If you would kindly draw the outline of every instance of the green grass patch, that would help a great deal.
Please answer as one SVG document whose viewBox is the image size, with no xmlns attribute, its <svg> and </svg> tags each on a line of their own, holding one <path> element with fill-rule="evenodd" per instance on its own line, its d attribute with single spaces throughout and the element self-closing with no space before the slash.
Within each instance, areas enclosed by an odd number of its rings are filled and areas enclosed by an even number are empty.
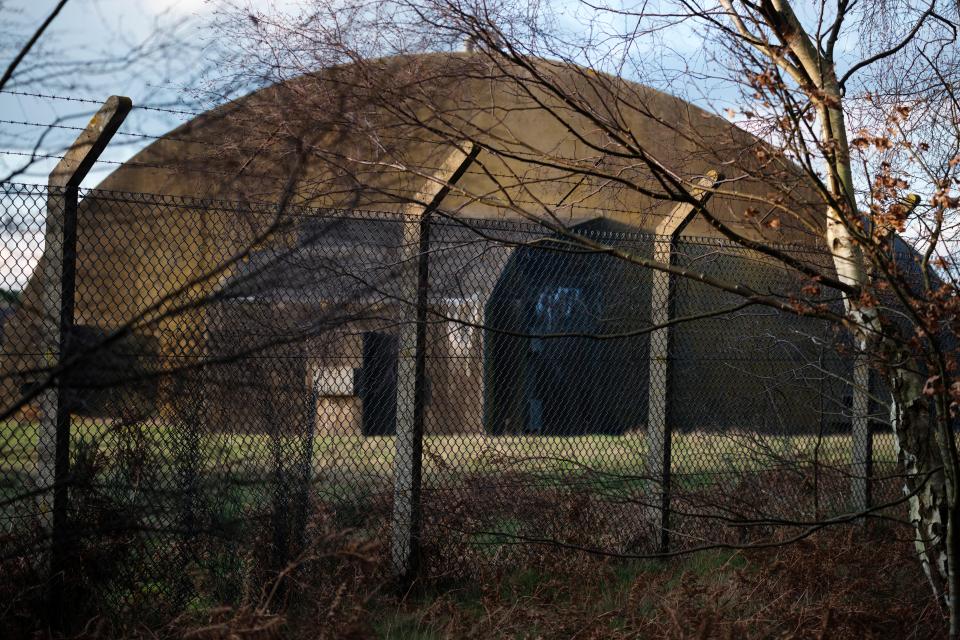
<svg viewBox="0 0 960 640">
<path fill-rule="evenodd" d="M 483 434 L 427 435 L 424 439 L 424 470 L 427 475 L 442 477 L 453 474 L 511 470 L 524 471 L 548 470 L 557 473 L 573 473 L 584 470 L 616 474 L 631 474 L 642 468 L 647 451 L 647 439 L 644 433 L 635 432 L 617 436 L 595 435 L 562 437 L 554 436 L 490 436 Z M 815 454 L 823 464 L 847 464 L 850 460 L 851 441 L 848 435 L 828 435 L 818 439 L 814 434 L 791 437 L 772 435 L 692 432 L 673 435 L 673 472 L 691 474 L 767 467 L 778 459 L 813 460 Z M 197 437 L 197 457 L 205 468 L 269 470 L 277 457 L 286 461 L 302 452 L 303 439 L 298 436 L 271 437 L 265 434 L 235 433 L 206 433 Z M 350 434 L 318 434 L 313 440 L 313 463 L 316 471 L 349 476 L 387 476 L 392 473 L 395 451 L 394 437 L 386 436 L 367 437 Z M 188 441 L 180 429 L 157 422 L 123 426 L 109 421 L 75 418 L 72 427 L 73 441 L 96 442 L 102 454 L 108 457 L 134 445 L 144 448 L 158 460 L 172 462 Z M 9 419 L 0 425 L 0 470 L 30 470 L 36 466 L 37 423 Z M 876 434 L 874 442 L 875 458 L 885 460 L 893 454 L 891 434 Z"/>
<path fill-rule="evenodd" d="M 75 464 L 82 457 L 98 468 L 98 481 L 122 502 L 133 498 L 169 504 L 170 510 L 183 510 L 173 497 L 191 491 L 216 502 L 217 518 L 225 522 L 242 519 L 252 509 L 264 509 L 274 498 L 269 488 L 281 476 L 294 500 L 308 469 L 312 494 L 327 504 L 334 504 L 348 527 L 361 524 L 371 505 L 371 496 L 390 496 L 396 443 L 392 436 L 365 437 L 353 434 L 320 433 L 313 439 L 311 460 L 305 460 L 303 437 L 244 433 L 199 433 L 190 437 L 181 429 L 156 421 L 134 425 L 77 417 L 72 424 L 72 451 Z M 618 436 L 490 436 L 483 434 L 427 435 L 424 439 L 423 475 L 425 489 L 449 489 L 471 481 L 489 482 L 491 478 L 523 478 L 524 485 L 539 489 L 561 488 L 593 494 L 608 500 L 630 500 L 646 491 L 649 480 L 644 479 L 648 442 L 644 433 L 633 432 Z M 708 487 L 721 475 L 777 467 L 786 461 L 841 466 L 850 464 L 851 440 L 845 435 L 783 437 L 774 435 L 694 432 L 674 434 L 672 471 L 676 488 L 691 490 Z M 31 491 L 37 466 L 38 424 L 29 421 L 9 420 L 0 424 L 0 500 L 10 501 Z M 891 434 L 877 434 L 873 445 L 877 461 L 889 459 L 893 450 Z M 16 520 L 16 507 L 8 505 L 0 510 L 0 520 Z"/>
</svg>

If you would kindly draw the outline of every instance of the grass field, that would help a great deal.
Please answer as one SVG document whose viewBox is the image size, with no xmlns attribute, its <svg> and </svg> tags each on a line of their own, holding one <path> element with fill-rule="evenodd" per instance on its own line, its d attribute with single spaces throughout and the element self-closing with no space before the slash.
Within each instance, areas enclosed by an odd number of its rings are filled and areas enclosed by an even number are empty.
<svg viewBox="0 0 960 640">
<path fill-rule="evenodd" d="M 182 492 L 184 487 L 204 485 L 204 491 L 232 492 L 220 502 L 233 504 L 229 511 L 236 512 L 267 499 L 280 469 L 290 486 L 300 486 L 308 473 L 313 490 L 327 502 L 366 504 L 371 495 L 388 495 L 392 486 L 395 438 L 322 434 L 313 438 L 310 467 L 306 464 L 307 438 L 256 434 L 216 433 L 192 435 L 162 424 L 119 425 L 100 420 L 75 419 L 72 429 L 72 455 L 97 469 L 99 485 L 117 493 L 130 494 L 130 485 L 146 495 Z M 610 499 L 644 490 L 649 480 L 644 478 L 648 440 L 642 432 L 618 436 L 545 437 L 541 436 L 429 435 L 424 438 L 423 474 L 425 488 L 452 490 L 478 478 L 488 486 L 507 486 L 520 480 L 528 486 L 578 488 Z M 817 461 L 825 469 L 848 467 L 851 457 L 851 438 L 844 435 L 788 437 L 740 433 L 701 433 L 675 433 L 672 445 L 672 473 L 677 489 L 699 489 L 744 472 L 777 469 Z M 31 492 L 37 459 L 37 423 L 10 421 L 0 426 L 0 505 L 0 518 L 10 516 L 18 497 Z M 892 435 L 878 433 L 874 439 L 874 459 L 885 464 L 894 460 Z"/>
<path fill-rule="evenodd" d="M 648 443 L 645 434 L 636 432 L 618 436 L 490 436 L 483 434 L 433 435 L 425 436 L 423 467 L 426 475 L 466 474 L 499 470 L 578 469 L 617 474 L 642 474 Z M 73 449 L 96 450 L 105 463 L 139 446 L 156 463 L 172 463 L 187 450 L 196 450 L 196 460 L 207 470 L 255 471 L 272 469 L 278 455 L 287 465 L 305 455 L 306 438 L 289 436 L 272 437 L 261 434 L 213 433 L 192 437 L 181 430 L 155 423 L 119 426 L 101 420 L 75 419 L 72 428 Z M 679 474 L 723 473 L 767 468 L 788 462 L 817 460 L 824 465 L 845 465 L 850 463 L 851 439 L 846 435 L 824 435 L 783 436 L 740 433 L 692 433 L 675 433 L 672 440 L 672 470 Z M 312 438 L 313 471 L 318 474 L 369 475 L 392 475 L 395 452 L 393 436 L 332 435 L 327 433 Z M 30 472 L 36 465 L 37 423 L 9 421 L 0 425 L 0 475 Z M 874 460 L 893 461 L 893 435 L 884 433 L 874 435 Z"/>
<path fill-rule="evenodd" d="M 335 527 L 372 536 L 380 536 L 390 521 L 395 438 L 321 434 L 313 439 L 310 458 L 305 457 L 306 438 L 229 433 L 192 434 L 161 424 L 121 425 L 79 418 L 71 425 L 74 469 L 95 468 L 95 481 L 71 491 L 71 505 L 80 530 L 99 532 L 119 519 L 130 524 L 137 537 L 119 531 L 115 540 L 98 534 L 88 537 L 89 549 L 118 564 L 108 581 L 96 589 L 99 610 L 125 612 L 145 603 L 150 611 L 216 608 L 217 603 L 236 601 L 250 576 L 270 564 L 271 541 L 309 530 L 304 470 L 309 466 L 317 523 L 330 514 Z M 539 436 L 433 435 L 424 437 L 424 510 L 432 523 L 443 520 L 451 529 L 434 524 L 430 536 L 435 545 L 449 537 L 450 557 L 460 557 L 465 542 L 486 563 L 517 547 L 512 536 L 535 534 L 586 540 L 602 548 L 625 549 L 649 530 L 644 502 L 649 496 L 649 480 L 644 478 L 648 441 L 641 432 L 620 436 L 543 437 Z M 739 472 L 771 470 L 816 459 L 828 468 L 849 465 L 851 440 L 844 435 L 783 437 L 752 434 L 682 433 L 673 437 L 674 488 L 708 493 Z M 21 544 L 38 509 L 30 493 L 37 460 L 37 424 L 11 420 L 0 426 L 0 537 L 0 543 Z M 796 508 L 809 509 L 810 497 L 794 488 L 769 485 L 773 477 L 745 475 L 755 479 L 734 491 L 750 493 L 757 501 L 770 500 L 771 513 L 793 514 Z M 824 484 L 819 490 L 820 509 L 843 509 L 849 485 Z M 380 617 L 381 637 L 405 637 L 410 630 L 403 618 Z M 674 528 L 693 541 L 703 533 L 685 522 L 681 512 L 692 504 L 678 498 Z M 875 436 L 875 459 L 890 460 L 893 449 L 889 433 Z"/>
</svg>

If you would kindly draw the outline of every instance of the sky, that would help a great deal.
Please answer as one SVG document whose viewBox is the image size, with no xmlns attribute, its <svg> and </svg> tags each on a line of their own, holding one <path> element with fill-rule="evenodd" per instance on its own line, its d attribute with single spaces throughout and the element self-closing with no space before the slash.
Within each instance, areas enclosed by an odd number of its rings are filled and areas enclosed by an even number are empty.
<svg viewBox="0 0 960 640">
<path fill-rule="evenodd" d="M 111 94 L 128 95 L 135 104 L 162 103 L 175 108 L 181 88 L 165 80 L 156 69 L 121 68 L 79 82 L 70 76 L 48 84 L 8 85 L 7 89 L 72 97 L 97 101 L 90 103 L 0 93 L 0 176 L 4 177 L 28 159 L 21 154 L 31 153 L 39 135 L 46 129 L 36 126 L 58 122 L 61 126 L 83 127 L 102 101 Z M 204 0 L 71 0 L 25 60 L 23 66 L 50 52 L 63 52 L 66 57 L 89 59 L 101 54 L 109 57 L 130 50 L 131 45 L 149 36 L 158 20 L 167 25 L 200 19 L 211 9 Z M 34 198 L 26 215 L 19 215 L 25 207 L 0 207 L 0 288 L 18 290 L 25 285 L 43 249 L 43 203 L 41 198 Z M 148 143 L 150 139 L 121 134 L 128 133 L 160 135 L 189 119 L 189 115 L 134 110 L 101 158 L 110 162 L 97 163 L 82 185 L 95 187 L 106 175 Z M 55 5 L 55 0 L 0 0 L 2 16 L 13 21 L 15 34 L 21 41 L 30 35 Z M 52 129 L 39 150 L 41 154 L 60 155 L 80 131 L 65 129 Z M 58 160 L 52 157 L 36 163 L 28 172 L 14 177 L 20 183 L 45 184 L 49 173 Z M 13 203 L 12 197 L 0 195 L 0 203 Z M 181 67 L 189 69 L 191 60 L 178 61 Z M 13 52 L 4 49 L 3 58 L 9 60 Z"/>
<path fill-rule="evenodd" d="M 54 51 L 76 59 L 89 59 L 100 55 L 115 58 L 151 34 L 157 21 L 167 26 L 202 17 L 210 6 L 203 0 L 71 0 L 23 64 Z M 66 96 L 101 101 L 112 94 L 126 95 L 133 99 L 135 105 L 147 102 L 169 104 L 177 101 L 180 88 L 165 79 L 160 69 L 119 68 L 101 76 L 57 79 L 54 83 L 41 84 L 32 82 L 25 86 L 8 85 L 7 89 Z M 82 127 L 97 108 L 96 104 L 5 94 L 0 94 L 0 119 L 7 121 L 0 125 L 0 152 L 24 153 L 31 152 L 41 128 L 33 125 L 57 122 L 62 125 Z M 27 37 L 55 5 L 55 0 L 7 0 L 2 4 L 6 15 L 14 15 L 16 35 L 22 39 Z M 160 135 L 189 118 L 183 115 L 140 112 L 134 111 L 120 131 Z M 127 159 L 149 140 L 118 136 L 123 144 L 109 147 L 103 158 L 117 162 Z M 79 132 L 68 130 L 53 130 L 45 141 L 41 152 L 57 156 Z M 50 159 L 34 166 L 29 173 L 16 176 L 20 182 L 43 183 L 57 159 Z M 0 175 L 4 176 L 27 159 L 22 156 L 0 153 Z M 95 167 L 83 186 L 95 186 L 115 165 L 104 163 Z M 166 62 L 189 70 L 190 59 Z M 33 123 L 28 125 L 12 124 L 8 121 Z M 180 28 L 188 32 L 187 24 Z"/>
</svg>

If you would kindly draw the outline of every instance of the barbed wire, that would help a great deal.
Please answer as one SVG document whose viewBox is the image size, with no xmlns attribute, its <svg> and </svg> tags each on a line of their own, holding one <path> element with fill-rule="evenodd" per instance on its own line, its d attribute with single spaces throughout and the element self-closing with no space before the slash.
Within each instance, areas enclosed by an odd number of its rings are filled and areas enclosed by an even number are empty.
<svg viewBox="0 0 960 640">
<path fill-rule="evenodd" d="M 179 207 L 227 212 L 243 211 L 248 214 L 275 215 L 275 203 L 258 200 L 235 200 L 184 195 L 172 195 L 94 188 L 81 189 L 81 197 L 131 204 L 149 204 L 167 207 Z M 486 218 L 465 215 L 439 218 L 431 224 L 435 227 L 462 227 L 468 231 L 519 232 L 530 238 L 544 237 L 544 227 L 534 220 Z M 419 220 L 418 216 L 387 209 L 327 207 L 308 205 L 288 205 L 287 214 L 294 217 L 311 218 L 327 218 L 341 220 Z M 586 235 L 599 240 L 606 241 L 651 243 L 664 238 L 647 229 L 638 228 L 626 231 L 589 230 Z M 723 238 L 698 235 L 685 235 L 677 251 L 678 256 L 684 255 L 684 247 L 695 247 L 730 250 L 729 241 Z M 18 195 L 41 195 L 47 192 L 48 186 L 8 181 L 2 181 L 0 185 L 0 199 Z M 771 242 L 771 247 L 799 254 L 826 255 L 824 248 L 796 242 Z M 511 237 L 481 236 L 481 240 L 488 242 L 512 242 Z M 435 251 L 450 251 L 457 247 L 446 247 Z M 738 247 L 745 254 L 750 254 L 750 249 Z M 103 161 L 113 164 L 127 164 L 114 161 Z M 701 258 L 705 256 L 689 256 L 693 258 Z"/>
<path fill-rule="evenodd" d="M 503 178 L 517 181 L 517 185 L 504 185 L 508 187 L 526 185 L 547 182 L 558 184 L 582 186 L 583 181 L 553 176 L 531 177 L 521 175 L 495 172 L 487 170 L 482 173 L 497 178 Z M 157 135 L 134 132 L 125 132 L 119 131 L 114 135 L 120 135 L 153 140 L 160 140 L 184 143 L 214 146 L 214 143 L 203 140 L 180 138 L 163 135 Z M 76 131 L 84 131 L 85 127 L 48 123 L 44 123 L 16 120 L 0 119 L 0 124 L 5 124 Z M 257 149 L 241 147 L 236 148 L 241 151 L 247 151 L 259 153 L 263 149 Z M 428 171 L 440 171 L 441 167 L 430 167 L 424 166 L 419 168 Z M 587 188 L 596 185 L 586 184 Z M 527 203 L 534 204 L 533 200 Z"/>
<path fill-rule="evenodd" d="M 99 159 L 94 163 L 118 166 L 127 166 L 141 168 L 150 168 L 171 171 L 180 171 L 210 175 L 238 177 L 239 173 L 226 171 L 216 171 L 208 169 L 201 169 L 185 165 L 181 166 L 139 162 L 130 160 L 122 161 Z M 34 153 L 0 150 L 0 155 L 27 157 L 34 159 L 63 159 L 64 155 Z M 522 198 L 511 195 L 509 200 L 518 205 L 541 207 L 550 206 L 550 203 L 537 201 L 527 198 Z M 636 215 L 638 211 L 631 209 L 608 207 L 603 207 L 603 211 Z M 572 210 L 591 211 L 598 211 L 597 207 L 573 204 L 562 205 Z M 393 189 L 398 196 L 407 193 L 415 197 L 418 192 L 413 189 L 398 188 Z M 264 177 L 281 180 L 281 176 L 266 174 L 261 174 L 256 177 Z M 662 214 L 649 213 L 645 215 L 653 215 L 662 218 Z M 256 174 L 243 174 L 251 176 Z"/>
<path fill-rule="evenodd" d="M 185 165 L 176 165 L 139 162 L 131 160 L 121 161 L 98 159 L 96 163 L 109 165 L 159 169 L 173 171 L 188 171 L 192 173 L 237 177 L 237 173 L 226 171 L 216 171 L 208 169 L 201 169 Z M 0 155 L 27 157 L 34 159 L 64 159 L 63 155 L 0 150 Z M 511 195 L 510 200 L 515 203 L 524 205 L 545 206 L 550 203 L 539 202 L 531 199 Z M 614 212 L 636 214 L 636 210 L 620 209 L 605 206 L 605 210 Z M 572 204 L 563 205 L 572 209 L 593 210 L 597 208 L 588 206 Z M 396 188 L 396 192 L 400 195 L 406 192 L 416 196 L 416 191 L 412 189 L 404 189 Z M 267 177 L 280 180 L 281 176 L 266 174 L 260 177 Z"/>
<path fill-rule="evenodd" d="M 15 156 L 28 157 L 40 159 L 62 159 L 65 157 L 61 155 L 37 153 L 23 152 L 4 150 L 0 150 L 0 154 L 4 155 Z M 96 162 L 111 162 L 109 161 L 99 160 Z"/>
<path fill-rule="evenodd" d="M 521 175 L 495 172 L 490 170 L 482 172 L 490 177 L 516 180 L 516 185 L 503 185 L 508 188 L 546 182 L 579 186 L 583 185 L 583 181 L 552 176 L 534 177 L 533 178 Z M 114 135 L 120 135 L 160 141 L 165 141 L 212 146 L 217 146 L 213 143 L 203 140 L 180 138 L 163 135 L 157 135 L 134 132 L 123 132 L 119 131 Z M 0 119 L 0 124 L 4 124 L 75 131 L 84 131 L 86 127 L 5 119 Z M 262 149 L 256 148 L 236 147 L 241 151 L 248 151 L 252 153 L 260 153 Z M 439 167 L 424 167 L 419 168 L 428 171 L 441 171 Z M 7 152 L 12 155 L 32 155 L 21 152 Z M 525 202 L 535 205 L 535 201 L 516 200 L 519 202 Z M 34 154 L 38 157 L 50 157 L 40 154 Z M 587 187 L 595 186 L 587 183 Z M 630 210 L 621 210 L 626 213 Z"/>
<path fill-rule="evenodd" d="M 75 126 L 50 123 L 43 123 L 14 120 L 0 119 L 0 124 L 16 125 L 76 131 L 85 131 L 86 127 Z M 155 135 L 136 132 L 125 132 L 119 131 L 114 135 L 119 135 L 154 140 L 167 140 L 175 142 L 190 143 L 208 145 L 213 144 L 209 142 L 198 140 L 192 140 L 161 135 Z"/>
<path fill-rule="evenodd" d="M 52 94 L 48 94 L 11 90 L 0 90 L 0 94 L 15 95 L 17 96 L 56 100 L 79 103 L 102 105 L 104 101 L 94 99 L 69 96 L 61 96 Z M 203 114 L 201 113 L 177 109 L 139 105 L 135 104 L 132 108 L 142 110 L 160 112 L 181 115 L 187 115 L 195 117 Z"/>
</svg>

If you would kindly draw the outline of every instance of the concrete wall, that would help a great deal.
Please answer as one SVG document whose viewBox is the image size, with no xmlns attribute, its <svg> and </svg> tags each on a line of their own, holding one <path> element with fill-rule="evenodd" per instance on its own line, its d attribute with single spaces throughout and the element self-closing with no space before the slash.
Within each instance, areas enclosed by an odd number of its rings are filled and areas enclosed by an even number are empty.
<svg viewBox="0 0 960 640">
<path fill-rule="evenodd" d="M 287 182 L 293 157 L 291 144 L 272 135 L 277 129 L 302 134 L 313 148 L 295 191 L 294 204 L 402 211 L 410 194 L 421 192 L 425 178 L 449 153 L 450 144 L 466 137 L 478 140 L 485 148 L 444 206 L 464 216 L 505 219 L 541 213 L 546 205 L 560 220 L 576 222 L 603 215 L 641 229 L 652 229 L 670 206 L 634 190 L 598 179 L 571 180 L 570 171 L 545 167 L 543 163 L 597 166 L 653 184 L 643 168 L 610 154 L 602 156 L 569 133 L 568 123 L 593 137 L 595 126 L 539 90 L 538 98 L 558 107 L 567 123 L 557 121 L 480 57 L 466 54 L 439 54 L 394 58 L 328 70 L 264 90 L 201 116 L 148 147 L 102 182 L 100 188 L 117 192 L 164 194 L 164 198 L 99 194 L 80 203 L 76 322 L 109 329 L 133 322 L 158 341 L 160 360 L 172 375 L 161 383 L 161 397 L 176 403 L 179 393 L 173 381 L 182 359 L 209 357 L 209 306 L 204 302 L 237 267 L 223 263 L 252 246 L 285 246 L 296 236 L 295 218 L 264 238 L 262 234 L 276 220 L 262 210 L 208 202 L 178 201 L 175 196 L 249 202 L 275 202 Z M 715 116 L 652 89 L 544 62 L 544 69 L 600 113 L 617 101 L 627 101 L 637 108 L 622 110 L 623 123 L 677 175 L 695 176 L 720 166 L 738 172 L 737 180 L 710 201 L 720 217 L 748 236 L 793 242 L 813 241 L 801 221 L 783 220 L 779 226 L 757 224 L 744 214 L 760 200 L 783 202 L 805 215 L 811 194 L 789 166 L 756 160 L 760 142 Z M 465 370 L 462 359 L 435 358 L 431 378 L 435 380 L 426 430 L 476 430 L 480 424 L 480 396 L 454 380 L 479 378 L 478 357 Z M 2 394 L 8 401 L 17 396 L 18 372 L 45 366 L 37 352 L 41 283 L 36 275 L 24 290 L 22 307 L 5 325 L 1 371 L 11 373 Z M 280 388 L 307 377 L 307 362 L 283 373 Z M 432 331 L 431 348 L 451 349 L 439 326 Z M 710 226 L 694 220 L 687 232 L 713 236 Z M 445 122 L 447 133 L 426 132 L 424 122 Z M 350 124 L 359 112 L 375 136 Z M 610 142 L 597 132 L 593 142 L 601 148 Z M 333 414 L 347 416 L 347 401 Z M 405 113 L 416 113 L 418 121 L 407 120 Z M 412 108 L 402 112 L 396 108 L 401 102 Z"/>
</svg>

